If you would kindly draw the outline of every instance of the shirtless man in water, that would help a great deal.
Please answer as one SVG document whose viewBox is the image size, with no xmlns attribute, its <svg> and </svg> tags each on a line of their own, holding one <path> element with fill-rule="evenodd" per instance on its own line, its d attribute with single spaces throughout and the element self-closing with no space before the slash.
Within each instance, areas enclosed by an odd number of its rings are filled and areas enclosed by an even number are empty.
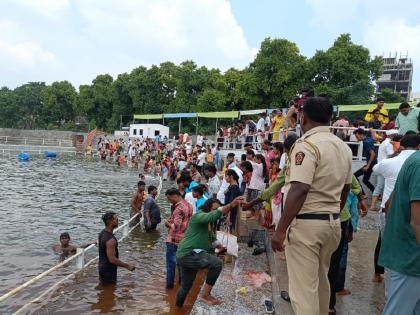
<svg viewBox="0 0 420 315">
<path fill-rule="evenodd" d="M 139 181 L 137 185 L 137 189 L 134 193 L 132 197 L 131 204 L 131 208 L 130 217 L 134 216 L 135 214 L 140 213 L 140 214 L 132 223 L 133 225 L 138 223 L 140 219 L 141 215 L 141 207 L 147 195 L 145 192 L 145 187 L 146 185 L 144 181 Z"/>
<path fill-rule="evenodd" d="M 57 244 L 53 246 L 53 250 L 56 252 L 61 254 L 65 256 L 72 255 L 76 253 L 78 247 L 81 248 L 85 248 L 91 245 L 91 244 L 95 244 L 95 242 L 90 243 L 79 246 L 70 245 L 70 237 L 69 233 L 65 232 L 60 235 L 59 241 L 60 239 L 60 244 Z"/>
</svg>

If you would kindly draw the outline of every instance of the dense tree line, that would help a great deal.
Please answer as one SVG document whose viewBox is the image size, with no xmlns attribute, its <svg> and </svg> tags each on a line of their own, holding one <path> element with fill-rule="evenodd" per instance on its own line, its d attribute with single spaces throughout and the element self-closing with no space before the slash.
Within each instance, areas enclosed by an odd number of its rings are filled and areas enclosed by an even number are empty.
<svg viewBox="0 0 420 315">
<path fill-rule="evenodd" d="M 81 85 L 78 90 L 68 81 L 55 82 L 50 85 L 40 82 L 30 82 L 12 90 L 4 87 L 0 90 L 0 127 L 21 128 L 74 129 L 84 124 L 84 129 L 97 127 L 103 130 L 111 131 L 129 123 L 133 114 L 153 113 L 218 111 L 263 108 L 285 108 L 298 91 L 306 87 L 311 87 L 318 93 L 326 91 L 334 104 L 357 104 L 370 102 L 374 91 L 373 83 L 382 73 L 382 61 L 380 57 L 372 58 L 367 48 L 353 43 L 349 34 L 344 34 L 337 38 L 331 47 L 324 51 L 317 51 L 311 59 L 300 54 L 297 45 L 285 39 L 265 39 L 262 43 L 260 49 L 253 62 L 242 71 L 232 68 L 223 73 L 219 70 L 199 67 L 192 61 L 186 61 L 178 65 L 168 62 L 148 68 L 140 66 L 127 73 L 120 74 L 115 80 L 108 74 L 100 74 L 88 85 Z M 206 128 L 206 122 L 202 123 L 199 128 Z"/>
</svg>

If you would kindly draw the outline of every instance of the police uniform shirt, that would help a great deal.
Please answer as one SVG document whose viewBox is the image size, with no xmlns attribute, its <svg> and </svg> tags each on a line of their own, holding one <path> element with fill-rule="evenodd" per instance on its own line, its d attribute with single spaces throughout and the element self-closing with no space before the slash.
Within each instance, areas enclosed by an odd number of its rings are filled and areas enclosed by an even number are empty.
<svg viewBox="0 0 420 315">
<path fill-rule="evenodd" d="M 286 198 L 292 182 L 299 182 L 307 184 L 311 186 L 308 194 L 299 214 L 308 213 L 323 213 L 332 214 L 340 212 L 340 199 L 343 186 L 352 182 L 352 153 L 349 147 L 340 139 L 331 133 L 328 126 L 320 126 L 310 130 L 297 140 L 290 153 L 289 166 L 286 176 L 285 192 Z"/>
</svg>

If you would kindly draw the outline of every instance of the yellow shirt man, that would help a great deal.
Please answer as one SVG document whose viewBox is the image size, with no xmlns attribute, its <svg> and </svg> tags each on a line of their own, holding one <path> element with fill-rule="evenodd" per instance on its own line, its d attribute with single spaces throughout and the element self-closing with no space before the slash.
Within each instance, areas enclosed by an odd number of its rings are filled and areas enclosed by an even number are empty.
<svg viewBox="0 0 420 315">
<path fill-rule="evenodd" d="M 377 101 L 377 105 L 371 106 L 368 110 L 367 114 L 365 116 L 364 120 L 368 122 L 371 122 L 374 118 L 373 112 L 375 109 L 379 109 L 380 112 L 379 121 L 381 121 L 382 125 L 384 125 L 388 123 L 389 121 L 389 115 L 387 109 L 384 108 L 384 103 L 385 105 L 384 99 L 380 98 L 378 98 Z"/>
<path fill-rule="evenodd" d="M 283 128 L 283 126 L 286 121 L 286 119 L 284 115 L 280 112 L 274 117 L 273 121 L 273 125 L 272 129 L 273 133 L 273 142 L 275 142 L 279 141 L 279 131 L 282 126 Z"/>
</svg>

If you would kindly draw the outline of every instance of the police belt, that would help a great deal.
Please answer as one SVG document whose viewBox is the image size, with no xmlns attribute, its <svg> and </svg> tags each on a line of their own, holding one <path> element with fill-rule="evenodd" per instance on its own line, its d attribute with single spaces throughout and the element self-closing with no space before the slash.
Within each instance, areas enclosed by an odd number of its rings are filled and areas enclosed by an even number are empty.
<svg viewBox="0 0 420 315">
<path fill-rule="evenodd" d="M 339 218 L 339 214 L 328 214 L 312 213 L 307 213 L 303 214 L 300 214 L 296 216 L 296 219 L 313 220 L 330 220 L 330 216 L 332 215 L 333 219 L 335 220 Z"/>
</svg>

